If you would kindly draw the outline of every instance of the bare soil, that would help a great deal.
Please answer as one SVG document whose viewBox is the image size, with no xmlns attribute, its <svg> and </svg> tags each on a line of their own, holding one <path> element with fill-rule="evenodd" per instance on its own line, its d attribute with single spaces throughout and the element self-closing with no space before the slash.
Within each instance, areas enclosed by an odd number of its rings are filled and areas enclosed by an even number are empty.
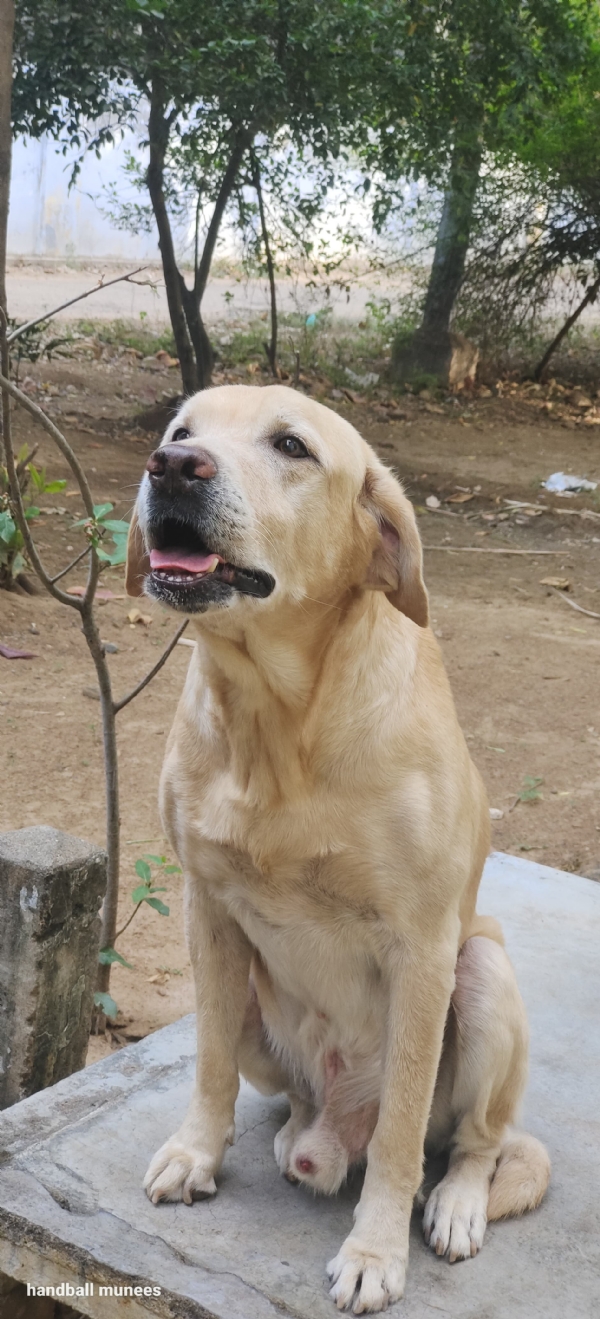
<svg viewBox="0 0 600 1319">
<path fill-rule="evenodd" d="M 305 387 L 342 410 L 402 477 L 419 515 L 435 633 L 440 641 L 466 738 L 486 782 L 491 806 L 504 814 L 493 825 L 494 847 L 600 880 L 600 706 L 599 699 L 600 619 L 573 610 L 544 577 L 568 580 L 568 599 L 600 615 L 600 512 L 595 494 L 560 500 L 540 489 L 540 480 L 560 468 L 600 481 L 600 432 L 587 409 L 556 417 L 532 397 L 479 397 L 446 404 L 408 398 L 387 409 L 385 396 L 371 404 L 332 395 L 321 382 L 306 382 Z M 76 614 L 45 597 L 1 593 L 0 641 L 36 652 L 35 660 L 0 660 L 1 757 L 3 784 L 2 830 L 44 822 L 100 842 L 104 834 L 101 730 L 94 675 Z M 94 363 L 42 363 L 28 368 L 27 387 L 60 421 L 89 474 L 96 502 L 111 501 L 118 517 L 128 517 L 138 481 L 167 413 L 163 400 L 177 391 L 178 373 L 159 366 L 145 371 L 133 356 Z M 193 986 L 183 935 L 181 878 L 168 880 L 169 918 L 143 908 L 118 945 L 135 969 L 113 968 L 112 991 L 120 1007 L 119 1025 L 107 1038 L 91 1040 L 90 1059 L 163 1026 L 193 1008 Z M 163 751 L 189 659 L 189 648 L 179 645 L 153 684 L 119 716 L 123 854 L 122 919 L 130 914 L 135 858 L 164 848 L 156 802 Z M 117 695 L 131 688 L 155 661 L 177 622 L 144 602 L 151 623 L 129 623 L 121 570 L 108 570 L 103 583 L 116 597 L 98 608 L 103 638 L 117 646 L 109 661 Z M 69 529 L 82 504 L 71 478 L 66 492 L 41 500 L 48 510 L 32 525 L 48 566 L 58 570 L 78 547 L 77 532 Z M 52 477 L 69 476 L 59 455 L 23 412 L 16 412 L 17 440 L 40 443 L 38 457 Z M 537 801 L 518 800 L 527 778 L 540 780 Z M 154 409 L 155 430 L 144 430 L 135 420 L 142 410 Z M 424 501 L 434 494 L 441 506 L 430 510 Z M 242 367 L 227 378 L 249 380 Z M 473 496 L 458 504 L 450 496 Z M 84 581 L 76 569 L 69 580 Z"/>
</svg>

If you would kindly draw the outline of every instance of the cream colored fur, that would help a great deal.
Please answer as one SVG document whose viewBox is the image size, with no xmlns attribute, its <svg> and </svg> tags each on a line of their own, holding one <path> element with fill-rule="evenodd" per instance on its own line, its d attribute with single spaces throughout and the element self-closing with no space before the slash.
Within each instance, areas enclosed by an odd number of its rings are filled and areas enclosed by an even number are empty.
<svg viewBox="0 0 600 1319">
<path fill-rule="evenodd" d="M 349 1163 L 367 1158 L 365 1179 L 352 1230 L 329 1268 L 334 1302 L 357 1313 L 379 1311 L 403 1294 L 412 1203 L 421 1183 L 424 1145 L 450 1150 L 449 1171 L 428 1198 L 424 1234 L 432 1249 L 453 1259 L 473 1255 L 481 1245 L 487 1219 L 531 1209 L 544 1195 L 549 1173 L 546 1151 L 531 1137 L 511 1132 L 526 1079 L 527 1029 L 522 1003 L 497 925 L 476 915 L 477 890 L 489 843 L 488 804 L 459 726 L 437 643 L 430 629 L 415 515 L 399 484 L 349 423 L 297 392 L 279 387 L 215 389 L 186 401 L 164 440 L 180 425 L 216 460 L 223 504 L 221 550 L 241 565 L 270 572 L 278 585 L 268 600 L 237 596 L 230 605 L 192 617 L 189 634 L 198 641 L 169 741 L 161 785 L 162 819 L 186 875 L 187 933 L 197 989 L 198 1049 L 196 1090 L 184 1123 L 153 1158 L 144 1184 L 153 1202 L 213 1194 L 224 1151 L 232 1139 L 239 1069 L 264 1092 L 288 1091 L 293 1113 L 275 1142 L 280 1170 L 325 1191 L 337 1189 Z M 131 533 L 128 579 L 133 594 L 141 591 L 145 573 L 146 487 L 143 481 Z M 317 460 L 291 460 L 273 449 L 273 435 L 284 430 L 302 437 Z M 317 1170 L 303 1176 L 298 1157 Z"/>
</svg>

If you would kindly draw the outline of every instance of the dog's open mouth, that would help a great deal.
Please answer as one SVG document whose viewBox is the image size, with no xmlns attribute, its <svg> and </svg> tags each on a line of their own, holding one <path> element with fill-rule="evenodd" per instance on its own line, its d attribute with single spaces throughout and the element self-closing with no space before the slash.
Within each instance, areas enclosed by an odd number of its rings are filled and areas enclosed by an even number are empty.
<svg viewBox="0 0 600 1319">
<path fill-rule="evenodd" d="M 265 599 L 274 590 L 275 582 L 271 575 L 261 570 L 246 568 L 225 560 L 223 556 L 206 545 L 194 527 L 176 519 L 166 519 L 150 528 L 150 578 L 148 583 L 151 593 L 180 608 L 197 611 L 213 603 L 224 603 L 233 591 Z"/>
</svg>

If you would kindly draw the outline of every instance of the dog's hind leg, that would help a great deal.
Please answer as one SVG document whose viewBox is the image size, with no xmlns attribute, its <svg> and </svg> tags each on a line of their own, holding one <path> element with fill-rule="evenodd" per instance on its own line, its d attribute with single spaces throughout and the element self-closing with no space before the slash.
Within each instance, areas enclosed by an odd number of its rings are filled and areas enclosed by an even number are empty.
<svg viewBox="0 0 600 1319">
<path fill-rule="evenodd" d="M 508 1128 L 515 1119 L 527 1078 L 528 1030 L 524 1008 L 511 964 L 502 947 L 491 939 L 477 935 L 467 940 L 459 954 L 448 1035 L 431 1115 L 430 1132 L 435 1141 L 436 1128 L 451 1131 L 449 1171 L 428 1197 L 424 1218 L 425 1239 L 438 1255 L 447 1254 L 451 1262 L 477 1254 L 482 1244 L 488 1218 L 517 1214 L 539 1204 L 549 1181 L 549 1159 L 543 1146 L 531 1136 L 511 1133 Z"/>
<path fill-rule="evenodd" d="M 241 1074 L 261 1093 L 271 1095 L 286 1093 L 290 1104 L 291 1111 L 289 1119 L 275 1136 L 274 1147 L 275 1158 L 281 1172 L 291 1180 L 296 1180 L 290 1170 L 290 1153 L 299 1135 L 313 1121 L 315 1109 L 308 1096 L 297 1092 L 297 1080 L 286 1066 L 285 1059 L 273 1049 L 264 1022 L 255 984 L 250 978 L 244 1023 L 238 1054 L 238 1064 Z"/>
</svg>

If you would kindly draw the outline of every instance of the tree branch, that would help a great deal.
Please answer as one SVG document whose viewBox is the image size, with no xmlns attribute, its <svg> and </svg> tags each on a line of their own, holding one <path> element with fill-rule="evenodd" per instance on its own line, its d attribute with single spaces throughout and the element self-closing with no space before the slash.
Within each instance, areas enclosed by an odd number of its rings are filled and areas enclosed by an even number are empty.
<svg viewBox="0 0 600 1319">
<path fill-rule="evenodd" d="M 141 267 L 133 271 L 104 283 L 102 279 L 96 286 L 69 300 L 46 313 L 12 330 L 7 336 L 7 341 L 9 345 L 35 326 L 48 320 L 63 310 L 101 290 L 120 282 L 138 283 L 140 287 L 154 287 L 151 281 L 139 282 L 133 280 L 133 276 L 147 268 Z"/>
<path fill-rule="evenodd" d="M 278 379 L 279 375 L 277 364 L 277 343 L 278 325 L 275 271 L 271 249 L 264 205 L 259 163 L 253 148 L 251 148 L 250 155 L 253 183 L 257 196 L 263 243 L 264 244 L 270 293 L 271 329 L 271 339 L 269 344 L 265 343 L 264 346 L 273 376 Z"/>
<path fill-rule="evenodd" d="M 46 590 L 57 600 L 82 614 L 84 604 L 93 598 L 100 573 L 100 565 L 94 547 L 90 546 L 91 554 L 90 569 L 87 580 L 86 593 L 81 601 L 57 587 L 42 562 L 25 516 L 25 507 L 17 474 L 11 436 L 11 417 L 8 406 L 4 407 L 4 444 L 9 483 L 20 532 L 34 569 Z M 9 394 L 44 427 L 66 459 L 76 478 L 88 516 L 94 517 L 94 504 L 86 475 L 69 443 L 42 409 L 23 393 L 2 372 L 0 376 L 0 386 L 5 399 Z M 4 315 L 0 315 L 0 328 L 3 341 L 3 362 L 8 349 Z"/>
<path fill-rule="evenodd" d="M 170 642 L 155 665 L 137 685 L 132 691 L 120 700 L 113 702 L 113 711 L 115 715 L 118 713 L 138 695 L 150 682 L 163 666 L 188 625 L 189 620 L 187 618 L 174 635 Z"/>
<path fill-rule="evenodd" d="M 582 313 L 587 305 L 594 302 L 600 290 L 600 275 L 588 289 L 584 297 L 576 309 L 566 321 L 547 349 L 533 373 L 534 380 L 539 381 L 542 377 L 545 370 L 551 358 L 558 347 Z"/>
<path fill-rule="evenodd" d="M 84 504 L 89 517 L 94 518 L 94 509 L 92 497 L 86 476 L 73 450 L 66 439 L 42 409 L 16 386 L 5 374 L 0 374 L 0 388 L 9 394 L 34 417 L 52 438 L 70 466 L 79 484 Z"/>
<path fill-rule="evenodd" d="M 252 133 L 248 131 L 234 142 L 226 169 L 223 175 L 206 235 L 201 258 L 196 271 L 194 289 L 197 300 L 201 302 L 205 291 L 221 223 L 225 209 L 233 188 L 245 151 L 252 138 Z"/>
<path fill-rule="evenodd" d="M 66 567 L 61 570 L 50 579 L 53 584 L 69 573 L 91 550 L 91 546 L 89 544 L 84 550 L 69 563 Z"/>
</svg>

